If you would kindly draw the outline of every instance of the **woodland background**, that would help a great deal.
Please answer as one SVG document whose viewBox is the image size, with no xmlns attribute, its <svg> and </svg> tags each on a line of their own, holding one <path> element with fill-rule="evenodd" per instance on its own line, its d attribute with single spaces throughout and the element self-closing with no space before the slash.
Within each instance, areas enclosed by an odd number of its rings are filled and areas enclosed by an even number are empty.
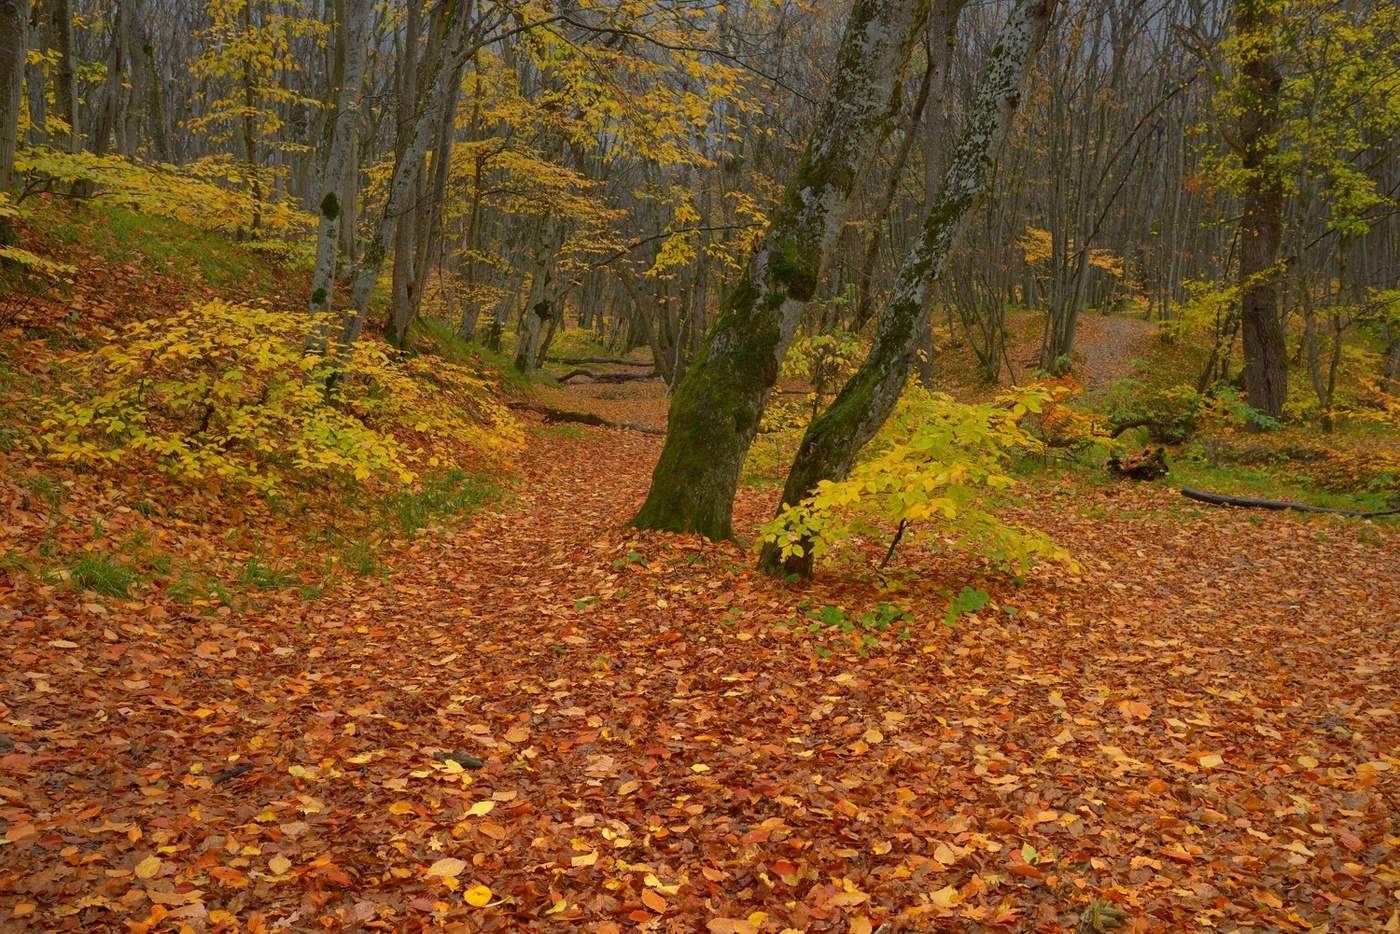
<svg viewBox="0 0 1400 934">
<path fill-rule="evenodd" d="M 466 929 L 759 930 L 1399 930 L 1400 561 L 1400 7 L 1390 0 L 435 0 L 0 0 L 0 923 L 17 929 L 246 930 L 460 925 Z M 1181 498 L 1182 486 L 1287 507 L 1232 510 Z"/>
</svg>

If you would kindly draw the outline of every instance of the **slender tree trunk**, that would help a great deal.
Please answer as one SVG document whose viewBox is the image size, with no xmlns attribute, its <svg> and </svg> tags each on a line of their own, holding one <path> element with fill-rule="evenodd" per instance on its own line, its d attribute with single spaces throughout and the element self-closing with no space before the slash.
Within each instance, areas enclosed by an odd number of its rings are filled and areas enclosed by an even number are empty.
<svg viewBox="0 0 1400 934">
<path fill-rule="evenodd" d="M 55 105 L 59 117 L 70 127 L 61 144 L 67 152 L 76 152 L 80 148 L 74 82 L 74 60 L 72 14 L 69 0 L 46 0 L 50 5 L 50 37 L 58 56 L 58 65 L 54 83 Z"/>
<path fill-rule="evenodd" d="M 0 195 L 9 195 L 13 184 L 13 169 L 18 140 L 18 121 L 26 55 L 27 0 L 0 0 Z M 12 242 L 13 232 L 7 218 L 0 216 L 0 245 Z"/>
<path fill-rule="evenodd" d="M 1279 266 L 1283 223 L 1284 193 L 1280 171 L 1275 162 L 1276 139 L 1279 129 L 1282 79 L 1276 58 L 1277 22 L 1271 0 L 1236 0 L 1235 15 L 1237 35 L 1243 37 L 1239 79 L 1241 111 L 1238 128 L 1240 154 L 1246 179 L 1240 230 L 1240 256 L 1239 273 L 1246 396 L 1251 406 L 1272 417 L 1281 417 L 1287 397 L 1287 352 L 1279 305 Z"/>
<path fill-rule="evenodd" d="M 396 322 L 407 318 L 417 285 L 413 276 L 413 261 L 418 207 L 422 199 L 422 173 L 420 164 L 414 179 L 412 205 L 397 218 L 393 235 L 391 273 L 391 306 L 386 334 L 391 344 L 396 342 Z M 420 95 L 418 85 L 420 17 L 420 7 L 410 3 L 406 11 L 403 49 L 400 53 L 397 129 L 395 144 L 396 153 L 402 153 L 412 129 Z M 433 50 L 430 44 L 426 57 L 431 62 Z"/>
<path fill-rule="evenodd" d="M 440 252 L 442 241 L 441 222 L 455 129 L 455 116 L 461 80 L 461 68 L 450 79 L 443 113 L 437 124 L 433 152 L 431 184 L 419 196 L 427 203 L 420 203 L 420 211 L 415 212 L 415 233 L 412 238 L 410 290 L 403 305 L 395 304 L 389 335 L 390 343 L 400 347 L 407 346 L 410 330 L 421 306 L 423 285 Z"/>
<path fill-rule="evenodd" d="M 432 138 L 435 125 L 434 115 L 442 110 L 446 100 L 449 82 L 470 53 L 469 42 L 471 35 L 470 4 L 458 2 L 450 12 L 441 49 L 426 71 L 429 77 L 427 100 L 415 120 L 389 183 L 386 202 L 354 273 L 351 294 L 352 313 L 348 316 L 340 337 L 342 343 L 353 343 L 362 332 L 372 291 L 380 273 L 398 216 L 409 210 L 424 156 Z"/>
<path fill-rule="evenodd" d="M 320 199 L 318 205 L 320 218 L 309 308 L 313 312 L 323 312 L 331 308 L 335 279 L 337 246 L 340 238 L 340 226 L 345 219 L 345 207 L 343 185 L 352 151 L 359 111 L 359 98 L 367 51 L 372 0 L 346 0 L 344 7 L 346 19 L 341 30 L 343 67 L 341 71 L 342 80 L 336 91 L 336 107 L 326 159 L 319 178 Z"/>
<path fill-rule="evenodd" d="M 241 122 L 245 164 L 248 175 L 249 192 L 252 200 L 252 213 L 249 232 L 251 237 L 256 237 L 261 227 L 261 211 L 262 193 L 257 143 L 257 92 L 252 58 L 244 59 L 242 74 L 244 109 Z M 243 0 L 242 15 L 242 24 L 244 32 L 244 41 L 252 45 L 252 0 Z"/>
<path fill-rule="evenodd" d="M 868 219 L 870 229 L 857 278 L 857 302 L 852 330 L 860 332 L 868 322 L 873 312 L 874 300 L 873 288 L 874 276 L 883 240 L 884 227 L 898 192 L 907 162 L 918 134 L 919 124 L 922 118 L 934 80 L 934 72 L 938 66 L 931 56 L 925 68 L 913 107 L 907 117 L 904 136 L 899 145 L 878 204 Z"/>
<path fill-rule="evenodd" d="M 168 161 L 173 158 L 170 148 L 167 132 L 162 82 L 155 55 L 154 47 L 148 35 L 144 35 L 142 47 L 148 83 L 147 105 L 153 144 L 153 153 L 158 160 Z"/>
<path fill-rule="evenodd" d="M 721 312 L 699 355 L 690 363 L 672 398 L 666 443 L 655 470 L 648 498 L 633 523 L 642 528 L 698 532 L 710 538 L 732 538 L 732 504 L 741 468 L 802 309 L 815 293 L 825 262 L 843 226 L 849 202 L 864 167 L 897 116 L 897 84 L 912 42 L 927 13 L 928 0 L 856 0 L 845 28 L 828 97 L 802 159 L 787 184 L 763 242 L 758 245 L 739 281 L 722 301 Z"/>
<path fill-rule="evenodd" d="M 47 86 L 44 61 L 26 64 L 25 84 L 27 89 L 29 124 L 28 142 L 32 146 L 41 146 L 47 142 Z M 40 51 L 47 51 L 47 41 L 41 0 L 35 0 L 31 7 L 29 24 L 30 28 L 28 46 Z"/>
<path fill-rule="evenodd" d="M 893 410 L 907 380 L 921 333 L 928 329 L 926 294 L 941 273 L 963 220 L 987 186 L 993 159 L 1018 105 L 1030 65 L 1045 37 L 1055 0 L 1018 0 L 1001 32 L 979 83 L 975 101 L 940 189 L 914 247 L 903 263 L 891 300 L 882 313 L 876 339 L 864 364 L 843 388 L 834 403 L 809 425 L 787 479 L 781 508 L 798 503 L 810 495 L 821 481 L 845 478 L 858 451 L 874 436 Z M 810 542 L 801 554 L 784 561 L 775 546 L 766 548 L 760 562 L 765 569 L 810 576 L 813 567 Z"/>
</svg>

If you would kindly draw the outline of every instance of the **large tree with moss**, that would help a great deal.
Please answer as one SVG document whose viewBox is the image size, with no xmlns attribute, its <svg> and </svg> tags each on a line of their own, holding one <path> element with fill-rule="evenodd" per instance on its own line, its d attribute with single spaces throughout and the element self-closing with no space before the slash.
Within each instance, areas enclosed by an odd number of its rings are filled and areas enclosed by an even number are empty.
<svg viewBox="0 0 1400 934">
<path fill-rule="evenodd" d="M 1016 0 L 979 81 L 973 107 L 968 114 L 955 153 L 915 243 L 901 267 L 893 293 L 881 316 L 876 337 L 867 359 L 830 406 L 807 428 L 785 486 L 782 508 L 802 502 L 824 480 L 842 479 L 849 472 L 858 452 L 884 424 L 896 404 L 911 370 L 920 337 L 929 328 L 927 293 L 943 269 L 962 222 L 986 188 L 994 158 L 1020 100 L 1029 67 L 1045 37 L 1055 0 Z M 768 546 L 761 560 L 765 568 L 809 575 L 813 566 L 810 547 L 784 561 L 775 546 Z"/>
<path fill-rule="evenodd" d="M 782 199 L 742 275 L 723 300 L 720 315 L 676 389 L 671 403 L 668 435 L 647 499 L 633 523 L 642 528 L 698 533 L 716 539 L 732 537 L 732 506 L 741 468 L 804 305 L 813 297 L 825 262 L 845 222 L 848 207 L 862 170 L 897 118 L 900 76 L 928 11 L 929 0 L 856 0 L 846 23 L 828 95 L 799 164 L 786 183 Z"/>
</svg>

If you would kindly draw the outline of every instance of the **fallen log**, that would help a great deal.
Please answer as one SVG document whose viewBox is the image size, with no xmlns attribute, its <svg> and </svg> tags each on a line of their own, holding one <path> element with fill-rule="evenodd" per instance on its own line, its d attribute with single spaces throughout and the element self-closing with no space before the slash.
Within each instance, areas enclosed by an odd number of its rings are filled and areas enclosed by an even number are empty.
<svg viewBox="0 0 1400 934">
<path fill-rule="evenodd" d="M 1312 513 L 1334 514 L 1357 518 L 1374 518 L 1395 515 L 1400 515 L 1400 509 L 1369 512 L 1318 506 L 1287 501 L 1237 497 L 1203 491 L 1184 486 L 1180 491 L 1182 495 L 1190 499 L 1206 503 L 1241 508 L 1255 508 L 1273 510 L 1289 510 Z"/>
<path fill-rule="evenodd" d="M 665 436 L 666 430 L 632 423 L 616 422 L 591 413 L 564 410 L 536 403 L 513 402 L 508 404 L 511 409 L 533 412 L 542 415 L 548 423 L 564 422 L 627 430 L 655 436 Z"/>
<path fill-rule="evenodd" d="M 583 357 L 561 357 L 559 358 L 549 358 L 551 362 L 555 362 L 573 366 L 590 365 L 609 365 L 654 368 L 654 363 L 646 361 L 638 361 L 621 358 Z"/>
<path fill-rule="evenodd" d="M 1108 470 L 1117 477 L 1141 481 L 1152 481 L 1167 476 L 1169 469 L 1166 461 L 1164 448 L 1147 448 L 1137 452 L 1124 455 L 1114 454 L 1107 461 Z"/>
<path fill-rule="evenodd" d="M 657 378 L 657 374 L 653 372 L 644 374 L 630 373 L 597 373 L 583 369 L 576 369 L 557 379 L 558 383 L 566 383 L 573 379 L 584 377 L 596 383 L 605 384 L 638 381 L 647 381 Z"/>
</svg>

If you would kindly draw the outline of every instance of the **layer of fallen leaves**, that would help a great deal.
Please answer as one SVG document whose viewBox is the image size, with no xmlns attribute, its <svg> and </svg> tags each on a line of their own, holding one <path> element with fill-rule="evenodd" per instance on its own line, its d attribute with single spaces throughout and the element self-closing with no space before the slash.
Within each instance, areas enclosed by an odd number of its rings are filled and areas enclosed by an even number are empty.
<svg viewBox="0 0 1400 934">
<path fill-rule="evenodd" d="M 954 631 L 940 626 L 945 588 L 966 584 L 969 569 L 916 550 L 902 560 L 914 572 L 891 594 L 847 573 L 798 591 L 755 574 L 743 549 L 620 528 L 644 491 L 659 441 L 634 432 L 536 433 L 519 498 L 451 535 L 422 537 L 394 560 L 394 577 L 342 583 L 315 603 L 284 593 L 254 613 L 212 615 L 158 602 L 95 602 L 24 576 L 0 581 L 0 915 L 8 925 L 50 929 L 409 929 L 457 922 L 469 930 L 871 931 L 961 929 L 1069 930 L 1096 900 L 1123 908 L 1133 929 L 1373 930 L 1399 928 L 1400 858 L 1400 568 L 1394 527 L 1233 513 L 1180 504 L 1157 489 L 1048 487 L 1023 515 L 1075 550 L 1085 568 L 1079 578 L 1021 586 L 987 578 L 993 601 Z M 917 614 L 912 639 L 884 642 L 865 657 L 836 639 L 823 659 L 804 633 L 784 625 L 802 599 L 854 608 L 893 599 Z M 741 528 L 769 517 L 772 496 L 744 494 Z"/>
</svg>

